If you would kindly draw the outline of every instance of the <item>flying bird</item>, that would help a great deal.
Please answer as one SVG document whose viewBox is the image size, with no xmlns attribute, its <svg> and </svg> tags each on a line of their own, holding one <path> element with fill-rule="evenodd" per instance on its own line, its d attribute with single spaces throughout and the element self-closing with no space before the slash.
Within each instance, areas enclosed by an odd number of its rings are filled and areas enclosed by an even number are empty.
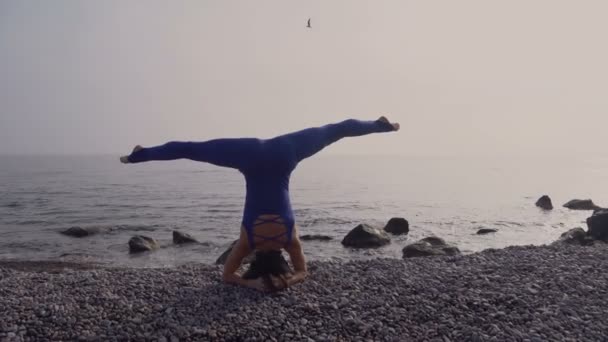
<svg viewBox="0 0 608 342">
<path fill-rule="evenodd" d="M 309 17 L 307 24 L 307 28 L 311 28 L 311 20 Z"/>
</svg>

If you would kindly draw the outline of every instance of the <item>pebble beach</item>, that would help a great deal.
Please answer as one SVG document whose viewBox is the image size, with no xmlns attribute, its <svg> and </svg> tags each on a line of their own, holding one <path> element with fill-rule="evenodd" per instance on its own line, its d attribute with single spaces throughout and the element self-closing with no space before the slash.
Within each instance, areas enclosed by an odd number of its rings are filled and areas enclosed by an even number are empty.
<svg viewBox="0 0 608 342">
<path fill-rule="evenodd" d="M 221 266 L 194 264 L 170 268 L 110 268 L 87 264 L 75 264 L 1 261 L 0 266 L 0 341 L 44 341 L 57 340 L 106 341 L 463 341 L 603 341 L 608 337 L 608 273 L 608 244 L 598 243 L 592 246 L 559 245 L 555 246 L 522 246 L 488 250 L 468 255 L 398 259 L 381 259 L 349 261 L 316 261 L 309 263 L 310 275 L 305 282 L 282 292 L 270 294 L 224 284 L 220 280 Z"/>
</svg>

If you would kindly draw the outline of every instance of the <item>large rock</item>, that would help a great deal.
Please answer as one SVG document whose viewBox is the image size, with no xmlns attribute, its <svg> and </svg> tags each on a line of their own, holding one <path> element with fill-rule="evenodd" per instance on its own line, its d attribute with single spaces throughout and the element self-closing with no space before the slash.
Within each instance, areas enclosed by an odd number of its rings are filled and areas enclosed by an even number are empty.
<svg viewBox="0 0 608 342">
<path fill-rule="evenodd" d="M 442 246 L 447 245 L 447 244 L 444 239 L 435 236 L 431 236 L 421 239 L 420 241 L 426 242 L 434 246 Z"/>
<path fill-rule="evenodd" d="M 236 244 L 239 240 L 238 239 L 234 241 L 230 244 L 230 245 L 218 258 L 215 263 L 215 264 L 220 265 L 224 265 L 228 256 L 232 250 L 232 249 Z M 251 252 L 247 257 L 243 259 L 242 264 L 247 264 L 251 262 L 254 258 L 255 257 L 255 253 Z"/>
<path fill-rule="evenodd" d="M 381 230 L 366 224 L 360 224 L 349 232 L 343 239 L 342 242 L 343 245 L 348 247 L 361 248 L 379 247 L 390 243 L 390 238 L 387 233 Z"/>
<path fill-rule="evenodd" d="M 62 234 L 74 237 L 84 237 L 92 235 L 99 233 L 102 229 L 99 227 L 83 227 L 75 226 L 61 232 Z"/>
<path fill-rule="evenodd" d="M 543 196 L 539 198 L 535 204 L 536 206 L 541 208 L 545 210 L 552 210 L 553 208 L 552 202 L 549 196 L 547 195 L 543 195 Z"/>
<path fill-rule="evenodd" d="M 563 207 L 564 207 L 575 210 L 592 210 L 601 209 L 599 206 L 595 205 L 591 199 L 586 199 L 582 200 L 578 199 L 574 199 L 564 204 Z"/>
<path fill-rule="evenodd" d="M 128 241 L 130 253 L 137 253 L 141 252 L 152 251 L 160 248 L 158 242 L 152 238 L 145 236 L 140 235 L 136 235 Z"/>
<path fill-rule="evenodd" d="M 384 231 L 397 235 L 406 234 L 409 232 L 409 225 L 408 221 L 404 218 L 395 217 L 390 219 L 384 228 Z"/>
<path fill-rule="evenodd" d="M 587 234 L 592 238 L 604 241 L 608 241 L 608 209 L 603 209 L 599 210 L 595 210 L 593 215 L 587 218 L 588 232 Z"/>
<path fill-rule="evenodd" d="M 434 236 L 422 239 L 412 244 L 405 246 L 402 251 L 403 253 L 403 258 L 417 257 L 430 256 L 437 256 L 456 255 L 460 254 L 459 249 L 455 246 L 446 243 L 443 239 Z"/>
<path fill-rule="evenodd" d="M 309 234 L 305 235 L 299 236 L 300 240 L 307 241 L 315 240 L 322 241 L 328 241 L 333 239 L 332 237 L 324 235 L 320 235 L 316 234 L 310 235 Z"/>
<path fill-rule="evenodd" d="M 173 231 L 173 243 L 177 244 L 194 243 L 198 243 L 198 241 L 190 235 L 186 233 L 184 233 L 177 231 Z"/>
<path fill-rule="evenodd" d="M 585 231 L 582 228 L 578 227 L 569 230 L 561 234 L 560 238 L 556 241 L 552 243 L 552 245 L 567 244 L 585 245 L 589 245 L 593 244 L 593 239 L 589 237 Z"/>
</svg>

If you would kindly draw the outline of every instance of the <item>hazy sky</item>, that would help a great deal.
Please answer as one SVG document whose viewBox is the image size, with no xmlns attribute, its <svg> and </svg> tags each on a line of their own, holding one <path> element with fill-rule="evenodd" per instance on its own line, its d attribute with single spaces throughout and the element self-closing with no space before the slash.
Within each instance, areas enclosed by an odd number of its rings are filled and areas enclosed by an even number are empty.
<svg viewBox="0 0 608 342">
<path fill-rule="evenodd" d="M 606 129 L 608 125 L 608 48 L 606 44 L 608 1 L 511 0 L 507 1 L 470 0 L 322 1 L 134 1 L 108 0 L 38 1 L 0 0 L 0 154 L 126 153 L 136 144 L 151 145 L 171 140 L 205 140 L 213 138 L 249 136 L 266 137 L 347 118 L 374 119 L 382 113 L 403 125 L 400 133 L 345 141 L 329 148 L 328 153 L 381 153 L 412 155 L 550 155 L 585 153 L 606 155 Z M 305 28 L 311 16 L 313 29 Z"/>
</svg>

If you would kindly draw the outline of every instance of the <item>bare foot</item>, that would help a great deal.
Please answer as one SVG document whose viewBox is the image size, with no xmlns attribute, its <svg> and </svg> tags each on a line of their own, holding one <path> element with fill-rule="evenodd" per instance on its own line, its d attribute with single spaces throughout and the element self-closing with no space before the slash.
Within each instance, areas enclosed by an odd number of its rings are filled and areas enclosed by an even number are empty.
<svg viewBox="0 0 608 342">
<path fill-rule="evenodd" d="M 391 123 L 385 116 L 381 116 L 377 121 L 379 121 L 390 124 L 392 126 L 393 126 L 394 131 L 398 131 L 400 128 L 400 127 L 399 123 Z"/>
<path fill-rule="evenodd" d="M 120 159 L 121 162 L 125 164 L 130 163 L 128 159 L 128 156 L 121 156 Z M 142 149 L 143 149 L 143 147 L 139 145 L 136 145 L 133 150 L 132 153 L 134 153 Z"/>
</svg>

